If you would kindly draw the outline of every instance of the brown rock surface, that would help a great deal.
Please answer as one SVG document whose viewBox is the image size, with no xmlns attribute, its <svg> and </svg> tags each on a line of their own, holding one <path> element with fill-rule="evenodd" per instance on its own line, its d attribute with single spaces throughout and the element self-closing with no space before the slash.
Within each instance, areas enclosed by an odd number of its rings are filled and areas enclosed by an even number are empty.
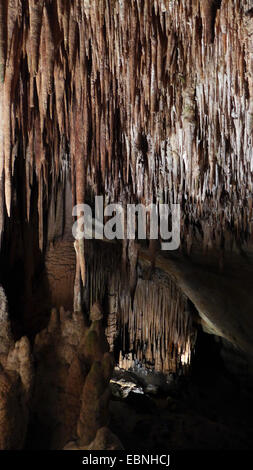
<svg viewBox="0 0 253 470">
<path fill-rule="evenodd" d="M 33 413 L 39 423 L 38 428 L 44 430 L 45 441 L 42 445 L 55 449 L 61 449 L 70 441 L 78 437 L 82 443 L 90 443 L 96 435 L 97 430 L 108 422 L 109 416 L 109 382 L 113 366 L 113 362 L 108 350 L 104 330 L 100 321 L 92 322 L 90 328 L 86 328 L 82 313 L 70 313 L 61 308 L 60 312 L 52 310 L 51 317 L 48 328 L 37 335 L 35 342 L 34 353 L 38 366 L 36 372 L 35 391 L 33 403 Z"/>
<path fill-rule="evenodd" d="M 115 434 L 112 433 L 109 428 L 103 427 L 98 430 L 95 438 L 89 445 L 85 446 L 80 445 L 80 443 L 76 442 L 71 442 L 66 446 L 65 446 L 64 450 L 118 450 L 122 450 L 124 449 L 120 441 Z"/>
<path fill-rule="evenodd" d="M 0 285 L 0 369 L 0 450 L 13 450 L 22 449 L 25 442 L 28 424 L 30 409 L 30 400 L 33 383 L 33 364 L 30 349 L 30 345 L 28 340 L 25 336 L 15 343 L 12 337 L 8 313 L 7 301 L 2 287 Z"/>
</svg>

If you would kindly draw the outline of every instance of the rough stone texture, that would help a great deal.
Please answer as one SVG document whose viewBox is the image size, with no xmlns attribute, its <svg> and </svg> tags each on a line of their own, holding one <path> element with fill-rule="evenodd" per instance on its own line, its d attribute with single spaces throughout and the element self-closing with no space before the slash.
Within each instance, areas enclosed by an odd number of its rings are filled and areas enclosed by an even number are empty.
<svg viewBox="0 0 253 470">
<path fill-rule="evenodd" d="M 45 448 L 61 448 L 71 437 L 75 432 L 76 422 L 80 409 L 80 392 L 83 385 L 86 372 L 84 368 L 80 363 L 77 354 L 79 345 L 82 337 L 85 331 L 85 327 L 82 314 L 77 313 L 73 314 L 61 308 L 60 312 L 53 308 L 48 327 L 36 336 L 34 348 L 34 355 L 37 365 L 36 372 L 35 389 L 32 407 L 36 420 L 38 432 L 37 441 L 35 436 L 35 446 L 42 446 Z"/>
<path fill-rule="evenodd" d="M 90 317 L 91 321 L 98 321 L 102 319 L 103 317 L 103 316 L 100 304 L 97 301 L 92 307 L 90 314 Z"/>
<path fill-rule="evenodd" d="M 113 368 L 109 366 L 113 365 L 110 355 L 109 358 L 105 357 L 103 358 L 102 362 L 94 362 L 86 378 L 81 397 L 82 406 L 81 407 L 80 418 L 78 422 L 77 431 L 81 444 L 88 444 L 94 439 L 96 432 L 100 427 L 108 424 L 109 416 L 108 406 L 110 395 L 109 382 Z M 108 367 L 108 359 L 110 363 Z"/>
<path fill-rule="evenodd" d="M 193 249 L 193 253 L 190 257 L 180 253 L 169 254 L 165 257 L 159 255 L 156 259 L 157 272 L 152 279 L 159 283 L 159 273 L 166 273 L 170 278 L 174 279 L 176 283 L 193 303 L 198 311 L 204 330 L 212 334 L 225 338 L 246 355 L 249 361 L 253 364 L 253 350 L 252 345 L 253 323 L 252 314 L 253 302 L 251 292 L 251 281 L 253 273 L 253 259 L 252 250 L 249 246 L 248 254 L 232 251 L 227 255 L 224 269 L 220 270 L 217 263 L 218 253 L 214 251 L 207 254 L 197 249 Z M 142 252 L 140 256 L 143 265 L 149 265 L 151 261 L 148 253 Z"/>
<path fill-rule="evenodd" d="M 45 260 L 45 266 L 46 270 L 45 275 L 46 279 L 47 279 L 51 305 L 59 309 L 63 304 L 66 309 L 73 309 L 73 296 L 75 273 L 75 265 L 76 261 L 75 256 L 75 251 L 73 245 L 73 238 L 70 242 L 65 240 L 56 242 L 50 246 L 46 253 Z"/>
<path fill-rule="evenodd" d="M 81 443 L 89 444 L 96 435 L 97 430 L 108 422 L 109 414 L 109 390 L 108 385 L 112 372 L 113 362 L 108 350 L 104 330 L 100 321 L 92 322 L 90 328 L 86 327 L 83 315 L 77 312 L 73 313 L 67 312 L 61 307 L 60 312 L 52 310 L 50 321 L 47 329 L 38 334 L 35 340 L 34 353 L 37 364 L 34 399 L 33 404 L 33 415 L 39 434 L 35 440 L 35 447 L 42 447 L 54 449 L 61 449 L 70 441 L 78 438 Z"/>
<path fill-rule="evenodd" d="M 11 333 L 11 329 L 9 320 L 7 300 L 3 289 L 0 285 L 0 360 L 1 364 L 5 364 L 8 353 L 10 348 L 14 346 L 14 342 Z"/>
<path fill-rule="evenodd" d="M 120 441 L 115 434 L 112 433 L 108 428 L 104 427 L 98 430 L 95 438 L 93 442 L 89 445 L 87 450 L 122 450 L 124 449 Z"/>
<path fill-rule="evenodd" d="M 0 450 L 15 450 L 22 449 L 24 445 L 26 437 L 30 410 L 30 401 L 33 383 L 33 364 L 30 349 L 30 345 L 28 340 L 25 336 L 15 343 L 12 337 L 8 313 L 7 301 L 2 287 L 0 285 L 0 378 Z"/>
<path fill-rule="evenodd" d="M 65 446 L 64 450 L 88 450 L 92 451 L 97 450 L 122 450 L 124 449 L 120 441 L 115 434 L 112 433 L 109 428 L 103 427 L 98 430 L 95 439 L 87 446 L 83 446 L 79 445 L 75 442 L 72 442 Z"/>
</svg>

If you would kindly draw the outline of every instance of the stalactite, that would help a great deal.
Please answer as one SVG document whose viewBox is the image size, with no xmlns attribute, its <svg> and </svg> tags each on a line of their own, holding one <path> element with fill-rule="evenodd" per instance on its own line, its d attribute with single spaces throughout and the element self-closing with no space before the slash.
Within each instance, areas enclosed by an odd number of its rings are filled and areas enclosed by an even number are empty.
<svg viewBox="0 0 253 470">
<path fill-rule="evenodd" d="M 30 33 L 31 55 L 31 71 L 30 69 L 31 76 L 36 75 L 38 71 L 39 57 L 40 36 L 41 30 L 43 10 L 44 0 L 30 0 L 29 3 L 30 28 Z"/>
<path fill-rule="evenodd" d="M 76 253 L 76 271 L 74 289 L 74 311 L 77 312 L 81 312 L 82 310 L 81 288 L 81 278 L 80 273 L 81 273 L 79 257 L 79 248 L 77 240 L 74 244 L 75 249 Z"/>
<path fill-rule="evenodd" d="M 4 117 L 4 100 L 3 85 L 0 81 L 0 245 L 1 247 L 2 232 L 3 234 L 4 224 L 4 196 L 3 198 L 4 192 L 4 127 L 3 123 Z"/>
<path fill-rule="evenodd" d="M 205 29 L 206 40 L 208 44 L 213 42 L 214 40 L 215 19 L 216 17 L 217 9 L 220 5 L 220 0 L 204 0 L 201 2 L 202 16 L 203 20 Z"/>
<path fill-rule="evenodd" d="M 101 249 L 97 246 L 91 254 L 88 245 L 87 250 L 89 254 L 87 262 L 90 281 L 90 296 L 88 309 L 94 302 L 105 300 L 107 307 L 107 337 L 112 351 L 116 340 L 120 334 L 121 352 L 119 362 L 119 366 L 124 368 L 133 367 L 136 362 L 144 367 L 165 373 L 178 371 L 180 367 L 186 372 L 191 362 L 191 356 L 194 350 L 196 338 L 196 330 L 193 324 L 193 317 L 188 305 L 188 300 L 170 279 L 166 284 L 158 283 L 149 276 L 149 280 L 139 278 L 133 295 L 129 287 L 127 287 L 122 277 L 118 260 L 121 254 L 109 247 Z"/>
<path fill-rule="evenodd" d="M 7 41 L 7 0 L 3 0 L 0 5 L 0 83 L 3 83 L 5 74 L 6 53 Z"/>
<path fill-rule="evenodd" d="M 4 229 L 4 203 L 3 198 L 0 198 L 0 245 L 1 247 L 2 236 Z M 4 183 L 2 175 L 0 178 L 0 191 L 4 192 Z M 0 170 L 1 172 L 1 168 Z"/>
<path fill-rule="evenodd" d="M 52 20 L 57 20 L 57 18 L 52 18 L 49 16 L 53 14 L 53 11 L 48 11 L 48 9 L 44 7 L 44 17 L 43 21 L 45 21 L 46 46 L 46 56 L 47 64 L 46 71 L 44 72 L 47 76 L 47 86 L 48 94 L 53 94 L 53 76 L 54 70 L 55 54 L 55 50 L 57 43 L 55 45 L 53 27 L 56 27 Z"/>
<path fill-rule="evenodd" d="M 187 311 L 187 300 L 176 288 L 172 282 L 170 288 L 156 285 L 154 282 L 146 280 L 139 280 L 137 285 L 133 308 L 129 302 L 129 297 L 120 297 L 120 331 L 124 332 L 126 327 L 129 333 L 129 350 L 122 348 L 122 359 L 130 353 L 140 363 L 161 372 L 167 373 L 172 371 L 176 372 L 178 367 L 190 365 L 191 353 L 194 348 L 196 336 L 192 323 L 191 315 Z"/>
<path fill-rule="evenodd" d="M 11 191 L 12 187 L 11 180 L 11 92 L 13 69 L 14 64 L 12 64 L 12 67 L 7 67 L 6 72 L 6 76 L 4 90 L 4 166 L 5 188 L 5 200 L 7 212 L 9 217 L 11 212 Z"/>
<path fill-rule="evenodd" d="M 200 1 L 180 0 L 176 2 L 168 0 L 105 2 L 95 0 L 91 3 L 82 1 L 3 0 L 0 6 L 0 76 L 4 86 L 4 139 L 1 154 L 7 213 L 11 215 L 12 195 L 11 155 L 14 144 L 22 138 L 23 157 L 31 163 L 26 163 L 27 213 L 29 217 L 32 176 L 34 170 L 38 181 L 41 176 L 41 159 L 43 163 L 44 185 L 41 185 L 46 214 L 48 185 L 55 184 L 61 171 L 60 142 L 65 137 L 71 156 L 73 201 L 85 202 L 86 193 L 90 188 L 107 194 L 108 203 L 120 200 L 149 203 L 166 199 L 169 204 L 179 201 L 182 207 L 182 244 L 186 243 L 190 251 L 195 233 L 192 228 L 199 225 L 201 234 L 207 221 L 209 228 L 209 242 L 203 239 L 203 245 L 219 248 L 221 237 L 229 242 L 225 249 L 229 249 L 232 239 L 241 244 L 252 236 L 252 222 L 250 214 L 250 199 L 252 191 L 252 18 L 249 13 L 251 5 L 247 0 L 232 2 L 213 0 Z M 38 155 L 36 142 L 38 134 L 32 130 L 38 120 L 40 124 L 41 148 Z M 225 208 L 222 204 L 221 188 L 227 193 Z M 245 201 L 243 219 L 241 215 L 241 201 Z M 84 259 L 80 264 L 84 279 Z"/>
<path fill-rule="evenodd" d="M 64 72 L 63 65 L 59 63 L 55 63 L 54 74 L 55 93 L 56 107 L 56 111 L 60 134 L 63 135 L 65 130 L 64 125 L 64 97 L 65 87 Z"/>
</svg>

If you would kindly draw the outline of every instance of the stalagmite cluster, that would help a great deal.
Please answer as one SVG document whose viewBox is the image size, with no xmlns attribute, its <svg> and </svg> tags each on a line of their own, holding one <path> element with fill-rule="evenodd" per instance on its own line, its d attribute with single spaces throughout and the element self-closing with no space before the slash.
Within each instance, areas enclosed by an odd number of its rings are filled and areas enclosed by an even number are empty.
<svg viewBox="0 0 253 470">
<path fill-rule="evenodd" d="M 62 308 L 58 312 L 55 308 L 51 314 L 50 322 L 47 328 L 37 335 L 35 340 L 34 355 L 37 365 L 35 381 L 35 388 L 32 403 L 33 427 L 37 422 L 38 435 L 34 436 L 36 448 L 42 448 L 61 449 L 71 441 L 76 440 L 75 446 L 87 446 L 95 439 L 97 431 L 108 424 L 110 391 L 108 386 L 113 367 L 113 362 L 101 323 L 102 313 L 98 316 L 98 306 L 94 305 L 91 311 L 91 327 L 86 326 L 82 313 L 73 313 L 67 312 Z"/>
<path fill-rule="evenodd" d="M 53 308 L 48 326 L 36 336 L 33 351 L 31 351 L 29 341 L 25 336 L 15 343 L 11 331 L 6 297 L 4 291 L 0 285 L 0 450 L 23 449 L 27 442 L 27 438 L 35 449 L 60 449 L 71 441 L 74 448 L 108 449 L 121 447 L 120 443 L 107 427 L 109 420 L 109 405 L 110 393 L 109 384 L 114 364 L 102 324 L 103 315 L 100 305 L 96 304 L 92 307 L 90 316 L 91 326 L 86 325 L 82 313 L 67 313 L 62 307 L 59 311 Z"/>
</svg>

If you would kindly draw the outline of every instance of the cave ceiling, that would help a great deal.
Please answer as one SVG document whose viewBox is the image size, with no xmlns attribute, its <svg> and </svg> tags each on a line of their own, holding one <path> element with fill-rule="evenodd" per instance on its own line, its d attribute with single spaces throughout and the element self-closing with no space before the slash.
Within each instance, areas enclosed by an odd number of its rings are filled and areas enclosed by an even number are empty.
<svg viewBox="0 0 253 470">
<path fill-rule="evenodd" d="M 252 239 L 252 186 L 253 166 L 252 143 L 253 119 L 253 39 L 252 0 L 177 0 L 132 0 L 126 1 L 92 0 L 2 0 L 0 6 L 0 234 L 13 214 L 19 195 L 15 186 L 17 166 L 22 162 L 21 177 L 24 201 L 22 206 L 23 216 L 28 224 L 31 216 L 31 200 L 36 203 L 38 216 L 38 235 L 40 250 L 46 249 L 50 232 L 60 214 L 52 210 L 69 181 L 72 205 L 85 203 L 88 193 L 105 195 L 107 201 L 180 204 L 181 208 L 181 246 L 190 255 L 193 248 L 197 247 L 196 263 L 200 253 L 216 252 L 219 269 L 223 268 L 225 254 L 236 248 L 239 254 L 249 251 Z M 85 283 L 85 248 L 80 241 L 76 246 L 78 268 Z M 171 274 L 206 315 L 206 308 L 187 287 L 189 283 L 178 277 L 176 268 Z M 246 267 L 242 278 L 249 279 L 251 271 Z M 243 264 L 236 261 L 234 266 L 240 270 Z M 219 325 L 215 331 L 223 335 Z"/>
</svg>

